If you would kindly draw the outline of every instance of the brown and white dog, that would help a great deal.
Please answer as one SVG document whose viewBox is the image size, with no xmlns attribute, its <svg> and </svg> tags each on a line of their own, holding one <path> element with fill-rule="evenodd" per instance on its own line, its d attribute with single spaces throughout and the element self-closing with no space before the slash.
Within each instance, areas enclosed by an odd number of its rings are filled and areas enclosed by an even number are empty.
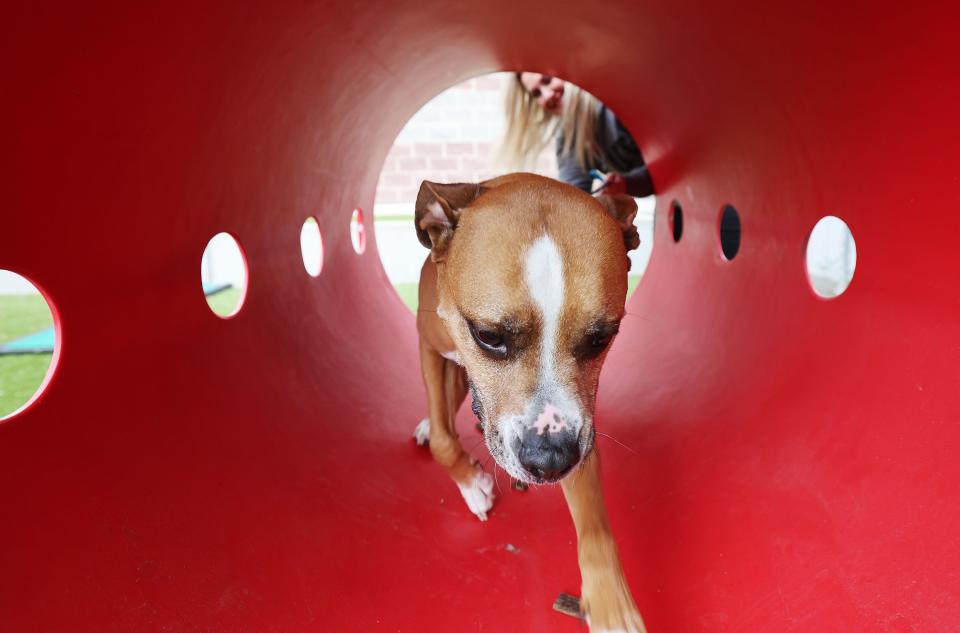
<svg viewBox="0 0 960 633">
<path fill-rule="evenodd" d="M 478 184 L 422 184 L 416 203 L 415 221 L 418 238 L 431 252 L 421 271 L 417 320 L 422 370 L 428 398 L 429 418 L 421 422 L 414 435 L 419 444 L 429 443 L 432 454 L 457 484 L 470 510 L 483 521 L 494 502 L 493 480 L 460 445 L 453 421 L 469 387 L 490 453 L 514 479 L 536 484 L 560 482 L 576 527 L 582 586 L 581 607 L 593 631 L 641 632 L 645 629 L 625 579 L 603 501 L 593 418 L 600 369 L 624 313 L 629 263 L 626 252 L 640 243 L 633 221 L 638 208 L 630 196 L 591 196 L 574 187 L 533 174 L 512 174 Z"/>
</svg>

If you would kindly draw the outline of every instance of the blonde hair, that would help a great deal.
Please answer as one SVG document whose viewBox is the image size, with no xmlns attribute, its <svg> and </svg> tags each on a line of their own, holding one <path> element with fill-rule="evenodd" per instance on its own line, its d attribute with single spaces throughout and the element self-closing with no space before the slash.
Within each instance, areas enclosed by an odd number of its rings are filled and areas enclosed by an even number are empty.
<svg viewBox="0 0 960 633">
<path fill-rule="evenodd" d="M 506 129 L 499 153 L 500 159 L 513 169 L 523 169 L 533 167 L 538 156 L 558 131 L 562 133 L 563 143 L 559 153 L 573 155 L 584 169 L 588 169 L 595 151 L 595 138 L 597 121 L 601 104 L 593 95 L 570 83 L 565 83 L 563 108 L 559 116 L 552 115 L 541 106 L 521 82 L 519 73 L 515 73 L 508 84 L 505 97 Z"/>
</svg>

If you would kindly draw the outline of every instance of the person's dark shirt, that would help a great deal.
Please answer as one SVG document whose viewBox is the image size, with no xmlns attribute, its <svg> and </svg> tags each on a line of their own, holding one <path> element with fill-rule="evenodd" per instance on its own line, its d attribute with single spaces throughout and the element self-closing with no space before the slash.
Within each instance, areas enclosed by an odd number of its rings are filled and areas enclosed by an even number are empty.
<svg viewBox="0 0 960 633">
<path fill-rule="evenodd" d="M 589 173 L 589 169 L 597 169 L 605 173 L 614 171 L 620 173 L 625 181 L 628 194 L 635 197 L 649 196 L 654 193 L 653 184 L 643 158 L 634 140 L 630 134 L 609 108 L 601 105 L 596 128 L 595 152 L 588 167 L 584 168 L 571 153 L 563 154 L 562 150 L 564 141 L 562 133 L 558 135 L 556 148 L 560 180 L 590 192 L 593 180 Z"/>
</svg>

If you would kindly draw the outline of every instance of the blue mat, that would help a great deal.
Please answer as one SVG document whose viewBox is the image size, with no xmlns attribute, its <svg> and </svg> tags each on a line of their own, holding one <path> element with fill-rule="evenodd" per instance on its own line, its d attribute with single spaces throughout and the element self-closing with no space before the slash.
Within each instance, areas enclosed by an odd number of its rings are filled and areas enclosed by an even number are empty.
<svg viewBox="0 0 960 633">
<path fill-rule="evenodd" d="M 0 355 L 53 353 L 55 339 L 54 326 L 50 327 L 38 332 L 12 340 L 5 344 L 0 346 Z M 205 295 L 209 296 L 230 288 L 231 284 L 204 284 L 203 288 Z"/>
<path fill-rule="evenodd" d="M 205 296 L 210 296 L 232 287 L 231 283 L 219 283 L 221 284 L 203 283 L 203 289 Z"/>
<path fill-rule="evenodd" d="M 9 354 L 25 354 L 52 353 L 55 340 L 54 331 L 54 327 L 52 326 L 46 329 L 11 341 L 4 345 L 0 346 L 0 355 Z"/>
</svg>

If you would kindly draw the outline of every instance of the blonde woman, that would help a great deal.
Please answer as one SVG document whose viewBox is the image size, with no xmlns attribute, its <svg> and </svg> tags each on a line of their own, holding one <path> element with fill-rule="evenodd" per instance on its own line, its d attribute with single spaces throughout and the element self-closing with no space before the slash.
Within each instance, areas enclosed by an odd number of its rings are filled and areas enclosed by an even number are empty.
<svg viewBox="0 0 960 633">
<path fill-rule="evenodd" d="M 607 194 L 625 193 L 637 198 L 654 194 L 653 184 L 643 158 L 632 137 L 612 111 L 587 92 L 556 77 L 532 72 L 514 74 L 508 87 L 506 133 L 501 149 L 502 157 L 515 168 L 522 168 L 531 164 L 551 139 L 556 137 L 556 150 L 560 180 L 594 193 L 602 189 Z M 594 175 L 602 175 L 603 182 L 595 189 L 591 189 Z"/>
</svg>

